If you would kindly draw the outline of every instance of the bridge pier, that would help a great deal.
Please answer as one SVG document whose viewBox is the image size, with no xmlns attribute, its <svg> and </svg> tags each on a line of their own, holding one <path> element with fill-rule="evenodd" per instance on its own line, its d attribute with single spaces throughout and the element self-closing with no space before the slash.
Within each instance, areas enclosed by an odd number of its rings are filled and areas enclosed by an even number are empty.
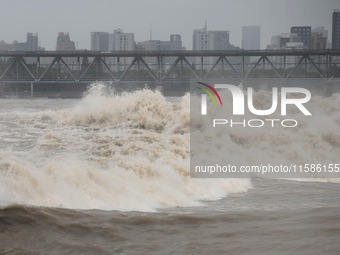
<svg viewBox="0 0 340 255">
<path fill-rule="evenodd" d="M 0 83 L 0 97 L 4 97 L 4 84 L 2 83 Z"/>
<path fill-rule="evenodd" d="M 157 84 L 155 88 L 155 90 L 161 92 L 159 93 L 163 94 L 163 86 L 161 84 Z"/>
<path fill-rule="evenodd" d="M 329 81 L 325 81 L 323 85 L 322 83 L 322 94 L 326 97 L 330 97 L 332 94 L 332 85 Z"/>
<path fill-rule="evenodd" d="M 330 80 L 330 81 L 325 82 L 323 86 L 323 94 L 325 97 L 329 97 L 332 96 L 333 93 L 339 93 L 340 91 L 340 83 L 338 81 L 334 80 Z"/>
<path fill-rule="evenodd" d="M 34 84 L 35 83 L 31 82 L 30 93 L 31 91 L 31 98 L 35 97 L 34 96 Z"/>
</svg>

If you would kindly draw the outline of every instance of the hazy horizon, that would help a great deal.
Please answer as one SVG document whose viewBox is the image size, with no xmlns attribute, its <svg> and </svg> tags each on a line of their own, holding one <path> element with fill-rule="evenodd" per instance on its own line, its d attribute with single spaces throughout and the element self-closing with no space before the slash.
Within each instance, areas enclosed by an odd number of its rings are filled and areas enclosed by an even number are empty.
<svg viewBox="0 0 340 255">
<path fill-rule="evenodd" d="M 79 49 L 90 49 L 90 31 L 100 31 L 111 32 L 116 29 L 120 28 L 127 32 L 135 33 L 135 42 L 149 40 L 150 36 L 150 24 L 152 28 L 152 38 L 156 40 L 168 40 L 171 34 L 181 34 L 183 45 L 188 49 L 192 49 L 192 38 L 193 30 L 204 27 L 206 20 L 209 30 L 230 30 L 230 42 L 236 46 L 241 47 L 242 35 L 242 26 L 255 25 L 261 26 L 261 48 L 265 48 L 270 42 L 271 36 L 289 32 L 291 26 L 324 26 L 328 31 L 328 39 L 331 40 L 332 14 L 334 9 L 340 9 L 340 3 L 335 0 L 291 0 L 283 1 L 261 0 L 231 0 L 227 1 L 219 0 L 210 1 L 188 0 L 181 1 L 149 0 L 143 1 L 129 0 L 123 2 L 119 1 L 101 0 L 97 1 L 81 0 L 66 1 L 36 0 L 29 1 L 19 0 L 0 0 L 3 6 L 0 11 L 0 23 L 5 24 L 0 31 L 0 39 L 10 44 L 15 40 L 22 42 L 26 41 L 27 32 L 39 33 L 40 46 L 48 50 L 55 50 L 58 32 L 69 32 L 71 40 L 75 42 Z"/>
</svg>

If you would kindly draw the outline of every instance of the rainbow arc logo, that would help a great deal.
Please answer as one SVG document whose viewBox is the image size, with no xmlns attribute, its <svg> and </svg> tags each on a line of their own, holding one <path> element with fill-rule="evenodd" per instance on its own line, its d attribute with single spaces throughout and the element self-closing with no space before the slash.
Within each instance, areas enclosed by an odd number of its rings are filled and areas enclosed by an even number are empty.
<svg viewBox="0 0 340 255">
<path fill-rule="evenodd" d="M 222 106 L 222 101 L 220 96 L 216 90 L 215 88 L 208 84 L 201 82 L 196 82 L 201 85 L 207 88 L 198 87 L 196 88 L 200 89 L 206 93 L 211 98 L 215 105 L 217 105 L 217 103 L 216 96 L 218 100 L 221 106 Z"/>
</svg>

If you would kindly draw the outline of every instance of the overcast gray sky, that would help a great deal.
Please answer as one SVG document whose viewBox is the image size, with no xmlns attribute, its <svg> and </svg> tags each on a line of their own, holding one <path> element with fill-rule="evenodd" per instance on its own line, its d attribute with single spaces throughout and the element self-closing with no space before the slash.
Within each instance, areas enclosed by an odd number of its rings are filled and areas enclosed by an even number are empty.
<svg viewBox="0 0 340 255">
<path fill-rule="evenodd" d="M 194 29 L 203 27 L 207 19 L 209 30 L 230 30 L 230 42 L 237 46 L 241 46 L 242 34 L 242 26 L 251 25 L 261 25 L 261 47 L 265 47 L 270 41 L 271 36 L 290 31 L 290 27 L 296 25 L 325 26 L 329 31 L 329 37 L 331 37 L 331 26 L 332 13 L 334 9 L 340 9 L 340 0 L 334 0 L 205 0 L 79 0 L 0 0 L 0 39 L 11 44 L 14 40 L 25 41 L 27 32 L 35 32 L 39 34 L 39 40 L 42 46 L 49 50 L 54 50 L 56 46 L 56 39 L 58 32 L 69 32 L 72 40 L 78 43 L 80 49 L 90 48 L 90 31 L 104 31 L 111 32 L 115 29 L 120 28 L 127 32 L 135 32 L 135 41 L 149 40 L 150 23 L 152 25 L 153 39 L 168 40 L 171 33 L 178 33 L 182 35 L 183 43 L 188 49 L 192 49 L 192 34 Z"/>
</svg>

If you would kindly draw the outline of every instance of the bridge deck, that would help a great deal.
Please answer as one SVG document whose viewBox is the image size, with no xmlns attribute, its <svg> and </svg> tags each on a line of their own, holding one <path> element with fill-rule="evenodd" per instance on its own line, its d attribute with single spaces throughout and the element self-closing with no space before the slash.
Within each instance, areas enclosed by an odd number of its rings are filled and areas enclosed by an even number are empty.
<svg viewBox="0 0 340 255">
<path fill-rule="evenodd" d="M 185 57 L 198 57 L 202 56 L 206 57 L 233 56 L 281 56 L 299 56 L 306 55 L 313 56 L 324 55 L 340 56 L 340 50 L 327 49 L 325 50 L 314 50 L 306 49 L 302 50 L 292 49 L 281 49 L 279 50 L 216 50 L 196 51 L 192 50 L 172 51 L 105 51 L 107 52 L 99 51 L 78 50 L 76 51 L 0 51 L 0 57 L 85 57 L 137 57 L 156 57 L 160 56 L 165 57 L 176 57 L 180 56 Z"/>
<path fill-rule="evenodd" d="M 38 51 L 32 52 L 0 51 L 0 83 L 90 83 L 94 81 L 121 82 L 151 82 L 161 84 L 167 82 L 178 83 L 192 79 L 204 80 L 209 79 L 225 79 L 243 81 L 247 79 L 262 79 L 273 78 L 282 80 L 296 78 L 319 78 L 327 80 L 340 79 L 340 50 L 287 50 L 243 50 L 221 51 L 120 51 L 101 52 L 83 50 L 79 51 Z"/>
</svg>

